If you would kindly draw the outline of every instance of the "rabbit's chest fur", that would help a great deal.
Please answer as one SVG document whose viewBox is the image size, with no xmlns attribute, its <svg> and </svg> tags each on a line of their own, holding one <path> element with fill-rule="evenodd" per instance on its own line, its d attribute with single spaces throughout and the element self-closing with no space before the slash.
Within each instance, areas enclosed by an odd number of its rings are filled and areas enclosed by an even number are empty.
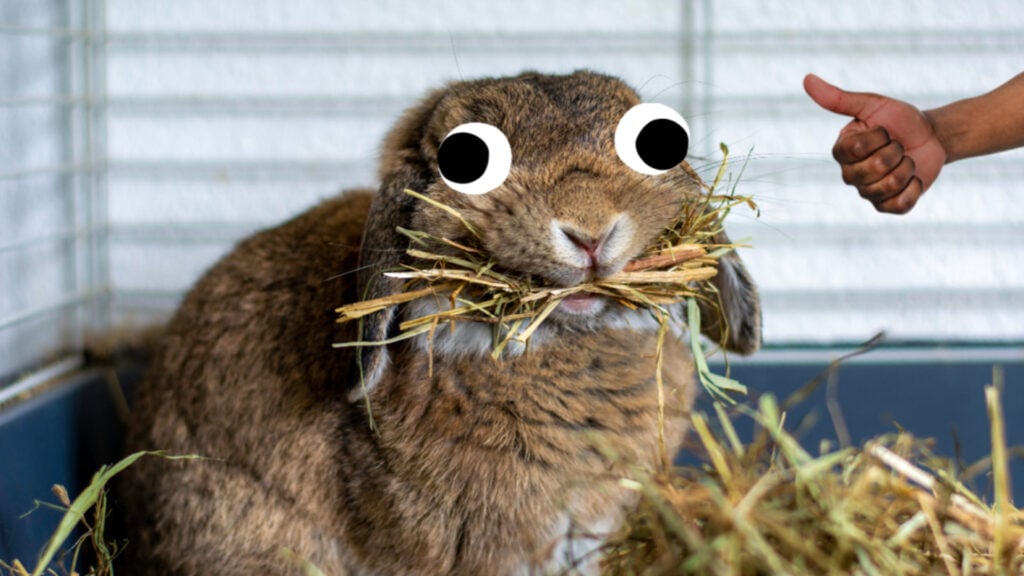
<svg viewBox="0 0 1024 576">
<path fill-rule="evenodd" d="M 394 526 L 417 526 L 415 533 L 388 534 L 386 530 L 368 534 L 367 545 L 398 538 L 434 559 L 430 564 L 458 567 L 458 573 L 507 573 L 515 567 L 491 564 L 495 558 L 532 558 L 540 565 L 567 565 L 565 555 L 581 556 L 581 548 L 594 547 L 620 520 L 624 507 L 632 501 L 631 494 L 616 485 L 627 464 L 658 465 L 658 396 L 655 375 L 656 336 L 612 329 L 603 333 L 561 337 L 523 355 L 496 362 L 485 356 L 469 362 L 462 358 L 434 357 L 432 370 L 424 353 L 386 375 L 371 400 L 380 431 L 379 449 L 391 475 Z M 672 455 L 682 439 L 693 391 L 692 369 L 679 341 L 670 337 L 665 350 L 664 378 L 667 450 Z M 367 501 L 361 494 L 350 500 Z"/>
</svg>

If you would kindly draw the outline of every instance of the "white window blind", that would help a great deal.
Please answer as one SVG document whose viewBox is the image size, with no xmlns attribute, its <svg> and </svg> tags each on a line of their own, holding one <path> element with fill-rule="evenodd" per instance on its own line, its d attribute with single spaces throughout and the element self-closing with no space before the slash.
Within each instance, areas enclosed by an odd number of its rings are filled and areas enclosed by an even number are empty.
<svg viewBox="0 0 1024 576">
<path fill-rule="evenodd" d="M 844 187 L 829 153 L 838 131 L 848 120 L 819 109 L 802 93 L 801 78 L 810 71 L 849 89 L 884 93 L 929 108 L 990 90 L 1024 70 L 1024 8 L 1009 2 L 985 2 L 967 5 L 943 1 L 900 3 L 873 1 L 839 4 L 805 2 L 769 4 L 740 0 L 714 4 L 705 28 L 708 94 L 703 109 L 714 138 L 730 143 L 735 151 L 755 150 L 741 190 L 751 190 L 763 208 L 760 221 L 733 219 L 732 235 L 755 239 L 747 259 L 764 292 L 767 343 L 857 342 L 882 329 L 894 340 L 933 342 L 1020 342 L 1024 334 L 1024 224 L 1024 150 L 950 164 L 912 213 L 903 217 L 878 214 L 849 187 Z"/>
<path fill-rule="evenodd" d="M 0 374 L 14 374 L 60 351 L 74 351 L 86 326 L 167 316 L 187 287 L 238 239 L 255 229 L 281 221 L 343 188 L 372 184 L 379 141 L 400 112 L 428 89 L 452 79 L 509 74 L 529 69 L 560 73 L 583 67 L 620 75 L 645 96 L 676 106 L 690 121 L 698 163 L 712 175 L 721 141 L 731 148 L 735 174 L 750 153 L 737 192 L 755 196 L 761 218 L 737 209 L 730 218 L 729 232 L 754 244 L 743 255 L 763 289 L 766 344 L 779 346 L 858 342 L 885 328 L 894 339 L 934 342 L 1021 342 L 1024 338 L 1024 191 L 1024 156 L 1020 151 L 951 165 L 910 216 L 881 216 L 842 183 L 828 152 L 844 119 L 819 109 L 801 92 L 801 76 L 812 71 L 847 88 L 882 92 L 928 107 L 991 89 L 1024 69 L 1024 10 L 1009 0 L 969 4 L 944 0 L 896 4 L 878 0 L 855 3 L 647 0 L 639 2 L 336 2 L 328 0 L 84 0 L 35 2 L 3 0 L 0 42 L 0 230 Z"/>
</svg>

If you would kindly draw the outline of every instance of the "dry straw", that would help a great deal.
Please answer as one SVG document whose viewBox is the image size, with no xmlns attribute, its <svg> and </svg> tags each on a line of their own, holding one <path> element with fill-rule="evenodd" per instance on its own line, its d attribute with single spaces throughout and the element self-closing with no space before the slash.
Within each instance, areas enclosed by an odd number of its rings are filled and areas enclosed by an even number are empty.
<svg viewBox="0 0 1024 576">
<path fill-rule="evenodd" d="M 944 463 L 929 453 L 926 443 L 904 433 L 872 440 L 861 449 L 823 450 L 814 456 L 783 429 L 784 415 L 771 396 L 763 396 L 756 409 L 741 407 L 761 428 L 751 444 L 743 445 L 721 404 L 715 404 L 716 416 L 711 422 L 701 414 L 694 415 L 694 428 L 707 462 L 704 466 L 679 468 L 664 474 L 640 470 L 620 484 L 641 494 L 641 502 L 624 531 L 604 548 L 604 573 L 618 575 L 698 574 L 714 576 L 776 574 L 803 575 L 1007 575 L 1024 573 L 1024 514 L 1010 504 L 1002 412 L 997 386 L 986 388 L 992 434 L 992 467 L 996 503 L 989 506 L 957 480 Z M 934 466 L 930 473 L 911 461 L 925 461 Z M 711 432 L 715 420 L 719 432 Z"/>
</svg>

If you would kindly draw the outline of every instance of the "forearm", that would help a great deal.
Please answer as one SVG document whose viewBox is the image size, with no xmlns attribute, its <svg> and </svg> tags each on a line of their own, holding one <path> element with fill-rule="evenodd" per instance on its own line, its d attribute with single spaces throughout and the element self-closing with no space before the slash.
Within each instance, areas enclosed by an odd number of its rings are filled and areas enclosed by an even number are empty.
<svg viewBox="0 0 1024 576">
<path fill-rule="evenodd" d="M 947 154 L 946 163 L 960 159 L 1003 151 L 1024 145 L 1024 72 L 989 93 L 962 100 L 925 112 Z"/>
</svg>

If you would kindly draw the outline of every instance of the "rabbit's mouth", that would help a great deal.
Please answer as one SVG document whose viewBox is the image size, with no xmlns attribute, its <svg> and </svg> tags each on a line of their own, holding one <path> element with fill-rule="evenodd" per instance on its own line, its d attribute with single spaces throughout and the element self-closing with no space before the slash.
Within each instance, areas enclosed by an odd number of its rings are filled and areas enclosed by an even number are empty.
<svg viewBox="0 0 1024 576">
<path fill-rule="evenodd" d="M 565 297 L 561 302 L 558 309 L 562 314 L 573 316 L 593 316 L 603 311 L 607 304 L 607 298 L 603 296 L 586 293 L 578 293 Z"/>
<path fill-rule="evenodd" d="M 653 332 L 657 330 L 657 322 L 651 321 L 653 317 L 642 310 L 634 310 L 617 304 L 606 296 L 581 292 L 564 296 L 548 318 L 530 337 L 531 346 L 535 349 L 542 347 L 552 339 L 564 334 L 597 331 L 605 329 L 626 329 Z M 469 355 L 487 356 L 493 353 L 495 344 L 506 337 L 508 332 L 500 331 L 496 334 L 494 324 L 470 321 L 457 324 L 440 322 L 430 334 L 418 336 L 412 340 L 419 349 L 433 354 L 458 356 Z M 406 320 L 418 318 L 440 313 L 449 306 L 448 298 L 424 297 L 405 304 L 403 315 Z M 517 356 L 526 350 L 525 344 L 512 338 L 502 353 Z"/>
</svg>

